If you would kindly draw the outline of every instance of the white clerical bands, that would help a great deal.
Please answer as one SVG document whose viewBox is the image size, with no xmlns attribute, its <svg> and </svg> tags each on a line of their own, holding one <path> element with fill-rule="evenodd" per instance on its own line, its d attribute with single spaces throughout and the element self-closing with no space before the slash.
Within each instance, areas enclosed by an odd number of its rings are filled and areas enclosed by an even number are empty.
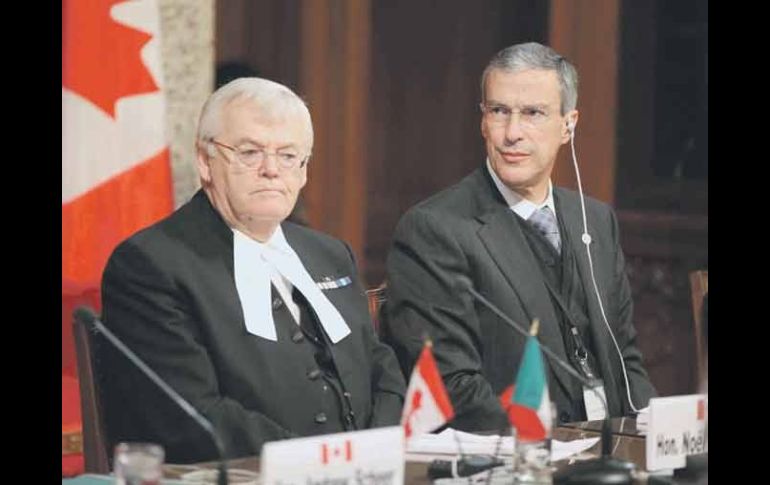
<svg viewBox="0 0 770 485">
<path fill-rule="evenodd" d="M 271 291 L 271 275 L 284 278 L 301 292 L 318 317 L 321 324 L 332 342 L 337 343 L 350 333 L 350 329 L 339 312 L 321 290 L 325 290 L 347 286 L 352 282 L 351 277 L 315 282 L 307 271 L 299 258 L 289 245 L 279 227 L 267 243 L 260 243 L 234 229 L 233 243 L 235 283 L 240 299 L 247 330 L 252 334 L 277 342 L 277 335 L 273 318 Z"/>
</svg>

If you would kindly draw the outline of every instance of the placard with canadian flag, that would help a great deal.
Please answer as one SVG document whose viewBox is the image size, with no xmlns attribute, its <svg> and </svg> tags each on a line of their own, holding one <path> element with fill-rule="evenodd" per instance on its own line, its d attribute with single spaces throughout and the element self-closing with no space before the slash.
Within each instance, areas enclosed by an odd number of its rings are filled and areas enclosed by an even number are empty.
<svg viewBox="0 0 770 485">
<path fill-rule="evenodd" d="M 261 459 L 262 483 L 266 485 L 307 485 L 335 483 L 357 483 L 402 484 L 404 475 L 404 435 L 402 426 L 393 426 L 369 430 L 340 433 L 278 441 L 266 443 L 262 448 Z"/>
</svg>

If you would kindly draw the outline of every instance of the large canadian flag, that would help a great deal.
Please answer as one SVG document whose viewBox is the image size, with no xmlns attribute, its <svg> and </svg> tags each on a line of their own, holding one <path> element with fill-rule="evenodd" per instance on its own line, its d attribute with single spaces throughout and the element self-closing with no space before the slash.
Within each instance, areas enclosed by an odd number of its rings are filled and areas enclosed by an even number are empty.
<svg viewBox="0 0 770 485">
<path fill-rule="evenodd" d="M 453 418 L 454 411 L 431 350 L 432 345 L 429 340 L 425 345 L 412 372 L 406 394 L 401 423 L 404 428 L 405 438 L 409 439 L 434 430 Z"/>
<path fill-rule="evenodd" d="M 100 279 L 107 259 L 116 244 L 137 230 L 158 220 L 173 209 L 173 200 L 169 152 L 165 136 L 165 105 L 161 67 L 158 6 L 156 0 L 63 0 L 62 5 L 62 390 L 63 432 L 79 430 L 80 418 L 73 339 L 71 329 L 73 307 L 86 302 L 100 311 Z M 81 472 L 82 461 L 65 461 L 78 456 L 63 456 L 63 474 Z"/>
<path fill-rule="evenodd" d="M 102 271 L 111 252 L 118 243 L 137 230 L 158 220 L 173 209 L 173 200 L 169 151 L 165 135 L 165 105 L 161 65 L 159 9 L 156 0 L 62 0 L 62 262 L 63 308 L 89 292 L 96 295 L 86 300 L 99 306 L 98 292 Z M 71 315 L 63 315 L 63 353 L 71 322 Z"/>
</svg>

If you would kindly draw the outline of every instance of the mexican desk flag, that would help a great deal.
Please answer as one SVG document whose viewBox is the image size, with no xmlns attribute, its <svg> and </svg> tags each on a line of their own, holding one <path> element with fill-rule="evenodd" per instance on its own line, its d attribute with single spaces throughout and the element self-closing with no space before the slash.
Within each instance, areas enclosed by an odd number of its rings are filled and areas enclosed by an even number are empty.
<svg viewBox="0 0 770 485">
<path fill-rule="evenodd" d="M 508 411 L 509 419 L 517 431 L 517 439 L 524 441 L 537 441 L 544 440 L 551 425 L 550 399 L 542 354 L 536 338 L 538 324 L 536 320 L 533 324 L 532 334 L 528 337 L 521 363 L 518 370 L 512 395 L 511 405 Z"/>
<path fill-rule="evenodd" d="M 454 411 L 431 350 L 432 342 L 426 342 L 413 370 L 407 390 L 401 422 L 407 439 L 436 429 L 454 417 Z"/>
</svg>

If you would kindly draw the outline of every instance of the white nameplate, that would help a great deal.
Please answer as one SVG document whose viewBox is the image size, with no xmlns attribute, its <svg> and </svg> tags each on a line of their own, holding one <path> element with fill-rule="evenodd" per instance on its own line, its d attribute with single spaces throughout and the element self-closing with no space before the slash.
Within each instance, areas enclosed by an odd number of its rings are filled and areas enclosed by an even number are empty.
<svg viewBox="0 0 770 485">
<path fill-rule="evenodd" d="M 686 456 L 694 454 L 706 453 L 708 449 L 707 418 L 707 396 L 703 394 L 650 399 L 649 407 L 649 424 L 646 436 L 646 466 L 649 471 L 683 468 L 686 463 Z"/>
<path fill-rule="evenodd" d="M 606 400 L 606 395 L 603 383 L 593 389 L 583 386 L 584 394 L 584 403 L 586 411 L 586 416 L 589 421 L 596 420 L 603 420 L 606 416 L 606 410 L 605 406 Z M 598 393 L 601 397 L 597 396 Z"/>
<path fill-rule="evenodd" d="M 402 485 L 404 478 L 404 433 L 401 425 L 368 430 L 324 435 L 271 442 L 264 444 L 261 455 L 262 485 L 314 485 L 327 484 L 343 485 L 347 484 Z"/>
</svg>

